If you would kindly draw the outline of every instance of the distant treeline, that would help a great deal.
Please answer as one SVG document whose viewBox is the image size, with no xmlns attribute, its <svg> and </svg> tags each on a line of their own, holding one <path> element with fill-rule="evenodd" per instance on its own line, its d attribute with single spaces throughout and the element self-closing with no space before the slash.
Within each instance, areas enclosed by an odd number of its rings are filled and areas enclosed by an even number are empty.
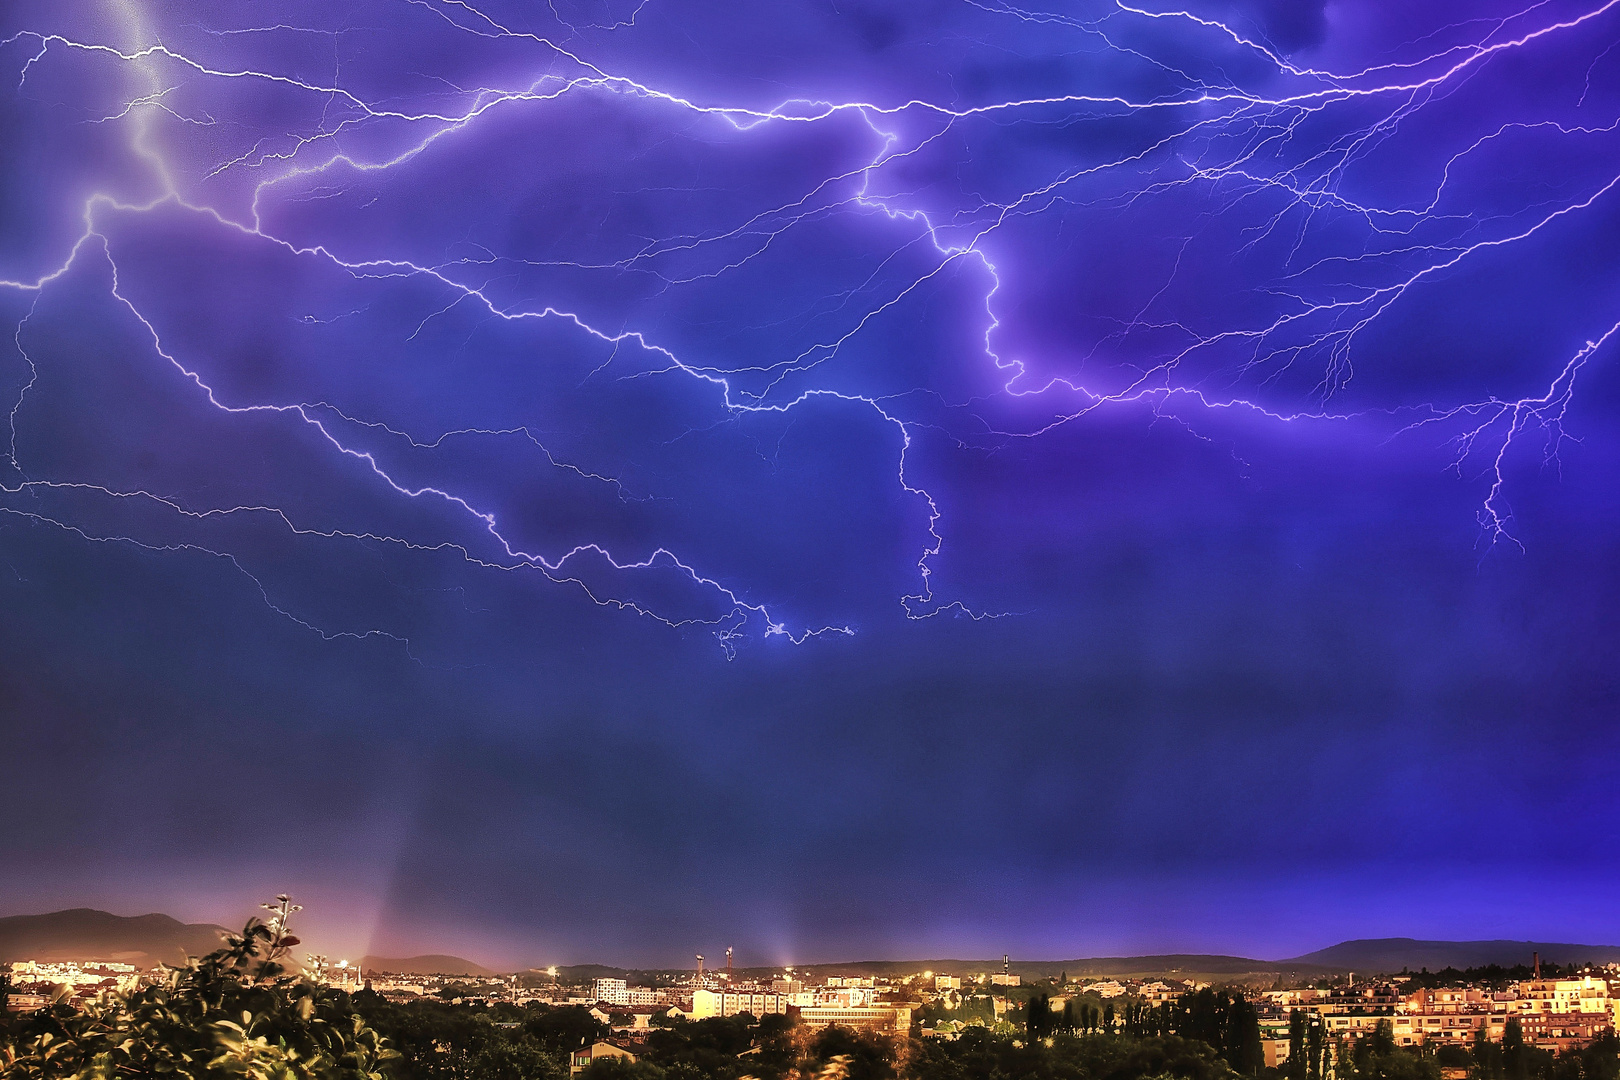
<svg viewBox="0 0 1620 1080">
<path fill-rule="evenodd" d="M 1390 978 L 1405 992 L 1426 988 L 1465 986 L 1478 986 L 1501 989 L 1512 983 L 1525 981 L 1536 977 L 1535 969 L 1529 965 L 1521 964 L 1508 967 L 1497 964 L 1460 969 L 1450 966 L 1434 973 L 1425 968 L 1415 973 L 1405 969 Z M 1589 966 L 1575 963 L 1564 965 L 1541 963 L 1540 970 L 1542 979 L 1579 976 Z"/>
</svg>

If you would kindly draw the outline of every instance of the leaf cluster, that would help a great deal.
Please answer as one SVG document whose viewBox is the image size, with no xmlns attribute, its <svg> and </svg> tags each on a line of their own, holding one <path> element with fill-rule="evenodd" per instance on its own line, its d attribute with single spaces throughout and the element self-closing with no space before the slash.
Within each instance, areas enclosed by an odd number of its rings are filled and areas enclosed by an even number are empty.
<svg viewBox="0 0 1620 1080">
<path fill-rule="evenodd" d="M 60 998 L 50 1007 L 12 1026 L 0 1040 L 0 1074 L 11 1080 L 137 1080 L 145 1078 L 242 1078 L 246 1080 L 384 1080 L 395 1052 L 348 1007 L 346 997 L 303 976 L 290 965 L 287 952 L 298 940 L 285 933 L 284 919 L 266 923 L 253 918 L 239 935 L 228 935 L 222 949 L 169 971 L 163 982 L 73 1008 Z"/>
<path fill-rule="evenodd" d="M 1170 1077 L 1180 1080 L 1237 1080 L 1229 1065 L 1204 1043 L 1175 1036 L 1138 1037 L 1120 1034 L 1061 1035 L 1038 1041 L 1000 1036 L 986 1029 L 969 1027 L 957 1040 L 919 1040 L 914 1054 L 901 1071 L 902 1080 L 999 1080 L 1016 1077 L 1034 1080 L 1141 1080 Z"/>
<path fill-rule="evenodd" d="M 456 1004 L 433 1000 L 392 1003 L 372 992 L 364 991 L 353 996 L 353 1005 L 400 1055 L 391 1070 L 394 1080 L 561 1080 L 568 1075 L 567 1054 L 607 1034 L 607 1029 L 581 1007 Z"/>
</svg>

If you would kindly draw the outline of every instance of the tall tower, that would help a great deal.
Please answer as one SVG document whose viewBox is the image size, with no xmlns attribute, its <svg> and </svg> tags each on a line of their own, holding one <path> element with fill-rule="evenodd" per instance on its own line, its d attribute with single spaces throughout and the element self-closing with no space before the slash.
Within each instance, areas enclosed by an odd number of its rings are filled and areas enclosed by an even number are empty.
<svg viewBox="0 0 1620 1080">
<path fill-rule="evenodd" d="M 703 969 L 704 957 L 701 953 L 696 955 L 697 967 L 697 973 L 696 980 L 699 987 L 703 986 Z"/>
<path fill-rule="evenodd" d="M 1004 1011 L 1009 1010 L 1011 1001 L 1010 992 L 1010 954 L 1004 954 L 1003 962 L 1002 983 L 1002 1007 Z"/>
<path fill-rule="evenodd" d="M 726 980 L 729 987 L 733 982 L 733 948 L 729 946 L 726 949 Z"/>
</svg>

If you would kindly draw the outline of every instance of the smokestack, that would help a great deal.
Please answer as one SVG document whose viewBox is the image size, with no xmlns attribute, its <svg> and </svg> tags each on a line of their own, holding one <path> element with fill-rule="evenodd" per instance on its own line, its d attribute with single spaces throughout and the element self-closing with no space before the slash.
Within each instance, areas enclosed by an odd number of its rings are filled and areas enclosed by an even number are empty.
<svg viewBox="0 0 1620 1080">
<path fill-rule="evenodd" d="M 1539 952 L 1533 952 L 1533 964 L 1534 978 L 1538 980 L 1541 978 L 1541 973 L 1539 956 Z"/>
</svg>

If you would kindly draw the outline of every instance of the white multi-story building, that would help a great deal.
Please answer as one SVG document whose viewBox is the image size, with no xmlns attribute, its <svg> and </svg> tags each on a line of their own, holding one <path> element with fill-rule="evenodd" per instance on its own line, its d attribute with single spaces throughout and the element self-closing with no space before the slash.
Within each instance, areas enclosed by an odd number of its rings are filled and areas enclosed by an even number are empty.
<svg viewBox="0 0 1620 1080">
<path fill-rule="evenodd" d="M 629 998 L 627 983 L 624 979 L 610 978 L 596 978 L 593 984 L 594 1000 L 615 1005 L 628 1005 L 632 1004 Z"/>
<path fill-rule="evenodd" d="M 1611 995 L 1610 985 L 1607 979 L 1589 975 L 1578 978 L 1562 979 L 1532 979 L 1520 984 L 1519 995 L 1520 1011 L 1527 1013 L 1586 1013 L 1610 1011 Z"/>
<path fill-rule="evenodd" d="M 910 1031 L 913 1008 L 907 1002 L 890 1005 L 874 1005 L 862 1007 L 813 1006 L 799 1009 L 800 1021 L 809 1028 L 820 1028 L 834 1025 L 890 1033 L 904 1034 Z"/>
<path fill-rule="evenodd" d="M 691 1018 L 698 1019 L 719 1016 L 731 1016 L 746 1012 L 756 1017 L 772 1014 L 785 1013 L 791 1002 L 789 996 L 780 994 L 701 990 L 694 991 Z"/>
<path fill-rule="evenodd" d="M 836 988 L 822 988 L 809 995 L 802 995 L 810 1000 L 796 1003 L 845 1008 L 860 1008 L 872 1005 L 876 995 L 875 987 L 847 986 Z"/>
<path fill-rule="evenodd" d="M 642 987 L 630 987 L 625 991 L 626 997 L 625 1004 L 634 1007 L 642 1007 L 672 1004 L 676 996 L 674 991 Z"/>
</svg>

